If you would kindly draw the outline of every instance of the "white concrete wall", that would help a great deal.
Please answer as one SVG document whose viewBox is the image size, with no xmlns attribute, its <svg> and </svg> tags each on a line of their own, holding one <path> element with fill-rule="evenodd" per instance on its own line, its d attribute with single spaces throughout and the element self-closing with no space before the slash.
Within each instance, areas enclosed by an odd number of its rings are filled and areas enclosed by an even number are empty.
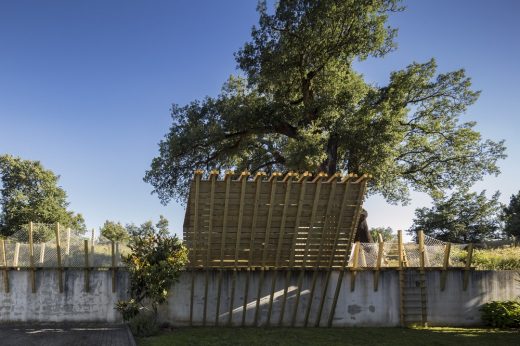
<svg viewBox="0 0 520 346">
<path fill-rule="evenodd" d="M 59 293 L 57 272 L 53 270 L 40 270 L 36 272 L 36 293 L 31 293 L 30 272 L 25 270 L 9 272 L 10 293 L 6 293 L 0 280 L 0 322 L 17 321 L 98 321 L 117 322 L 121 321 L 120 315 L 114 308 L 116 302 L 126 297 L 128 274 L 122 270 L 117 273 L 117 292 L 112 294 L 110 271 L 92 271 L 90 277 L 90 292 L 85 292 L 83 270 L 64 270 L 64 293 Z M 480 325 L 480 313 L 478 309 L 483 303 L 493 300 L 513 299 L 520 296 L 520 284 L 513 279 L 520 276 L 519 271 L 479 271 L 471 272 L 467 291 L 462 291 L 463 271 L 448 271 L 446 291 L 440 291 L 440 271 L 427 272 L 428 302 L 428 321 L 430 325 Z M 373 290 L 373 271 L 358 271 L 354 292 L 350 290 L 350 273 L 345 273 L 333 321 L 334 327 L 361 326 L 399 326 L 399 298 L 398 271 L 381 271 L 378 292 Z M 180 280 L 172 289 L 167 304 L 161 307 L 160 319 L 176 326 L 188 326 L 190 314 L 191 272 L 182 274 Z M 232 325 L 241 326 L 247 270 L 237 272 L 232 311 Z M 202 325 L 204 308 L 205 271 L 197 271 L 195 275 L 193 318 L 193 325 Z M 233 277 L 233 271 L 223 271 L 222 278 L 219 324 L 227 325 L 229 315 Z M 245 324 L 249 326 L 254 325 L 260 275 L 260 271 L 250 272 Z M 218 284 L 218 271 L 209 271 L 208 276 L 208 298 L 206 318 L 206 326 L 215 325 Z M 275 326 L 279 325 L 282 307 L 286 273 L 282 271 L 277 273 L 270 325 Z M 303 277 L 302 293 L 296 316 L 296 326 L 302 326 L 310 303 L 310 289 L 312 285 L 313 271 L 306 271 Z M 271 285 L 274 272 L 266 271 L 260 293 L 261 298 L 258 325 L 267 325 Z M 299 272 L 294 271 L 290 279 L 282 325 L 289 326 L 294 312 L 296 297 L 296 288 Z M 314 326 L 323 292 L 326 273 L 321 271 L 317 275 L 316 285 L 307 326 Z M 330 278 L 320 322 L 321 327 L 327 325 L 339 273 L 334 271 Z"/>
<path fill-rule="evenodd" d="M 128 276 L 126 272 L 117 272 L 116 294 L 112 292 L 112 275 L 110 271 L 90 271 L 90 292 L 85 292 L 84 270 L 63 270 L 64 293 L 59 293 L 57 270 L 36 270 L 36 293 L 32 293 L 32 288 L 30 278 L 30 272 L 25 270 L 9 270 L 9 279 L 10 293 L 6 293 L 2 280 L 0 284 L 0 322 L 27 321 L 49 322 L 80 321 L 105 322 L 119 322 L 121 319 L 120 315 L 114 308 L 116 302 L 125 297 L 128 283 Z"/>
</svg>

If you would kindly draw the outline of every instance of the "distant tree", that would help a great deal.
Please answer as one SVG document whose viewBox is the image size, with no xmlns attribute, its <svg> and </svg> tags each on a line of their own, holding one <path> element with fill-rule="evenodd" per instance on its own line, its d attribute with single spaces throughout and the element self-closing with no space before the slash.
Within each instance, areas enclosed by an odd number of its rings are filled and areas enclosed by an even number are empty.
<svg viewBox="0 0 520 346">
<path fill-rule="evenodd" d="M 373 240 L 376 242 L 378 241 L 378 234 L 382 234 L 383 241 L 389 241 L 393 239 L 394 237 L 394 233 L 391 227 L 376 227 L 370 229 L 370 232 Z"/>
<path fill-rule="evenodd" d="M 520 190 L 516 195 L 512 195 L 508 206 L 504 207 L 502 214 L 502 220 L 505 222 L 504 231 L 507 235 L 515 237 L 516 239 L 520 239 Z"/>
<path fill-rule="evenodd" d="M 441 240 L 453 242 L 476 242 L 499 237 L 499 231 L 501 226 L 500 219 L 500 213 L 503 207 L 498 200 L 500 195 L 498 191 L 488 200 L 483 190 L 480 194 L 474 192 L 462 191 L 458 191 L 447 197 L 434 199 L 433 207 L 416 209 L 412 227 L 407 231 L 414 236 L 419 230 L 423 230 L 425 234 Z"/>
<path fill-rule="evenodd" d="M 162 235 L 168 235 L 169 233 L 169 221 L 162 215 L 160 215 L 160 218 L 157 224 L 156 225 L 157 230 L 158 228 L 158 233 Z"/>
<path fill-rule="evenodd" d="M 483 139 L 472 121 L 461 121 L 461 117 L 478 98 L 479 92 L 472 89 L 470 80 L 463 69 L 439 74 L 435 61 L 415 62 L 390 74 L 387 85 L 374 85 L 354 69 L 354 62 L 371 57 L 379 58 L 394 50 L 397 29 L 390 27 L 387 22 L 389 15 L 401 9 L 397 0 L 350 1 L 326 0 L 279 0 L 271 13 L 265 1 L 258 2 L 259 25 L 252 28 L 250 40 L 234 56 L 243 77 L 232 77 L 224 84 L 220 95 L 197 100 L 183 106 L 172 105 L 172 123 L 166 136 L 160 143 L 158 156 L 153 159 L 143 180 L 152 184 L 163 204 L 172 199 L 184 200 L 195 169 L 224 169 L 273 172 L 304 171 L 334 173 L 370 173 L 375 177 L 370 181 L 368 193 L 380 193 L 390 202 L 406 202 L 409 198 L 409 188 L 435 196 L 451 189 L 467 188 L 487 174 L 499 174 L 496 161 L 505 157 L 503 143 Z"/>
<path fill-rule="evenodd" d="M 128 238 L 128 233 L 126 228 L 118 222 L 117 223 L 112 221 L 106 220 L 104 224 L 100 229 L 100 231 L 101 235 L 107 239 L 114 241 L 120 241 L 124 240 Z"/>
<path fill-rule="evenodd" d="M 131 236 L 136 236 L 140 235 L 142 236 L 154 234 L 159 234 L 163 236 L 170 234 L 168 227 L 169 227 L 169 221 L 162 215 L 160 215 L 159 221 L 154 225 L 150 219 L 139 226 L 134 224 L 130 224 L 126 225 L 126 229 L 127 233 Z"/>
<path fill-rule="evenodd" d="M 0 188 L 0 235 L 8 236 L 31 222 L 50 224 L 58 222 L 64 227 L 70 228 L 74 231 L 81 234 L 87 230 L 82 215 L 67 210 L 68 205 L 66 192 L 58 184 L 59 177 L 51 171 L 44 168 L 39 161 L 24 160 L 10 155 L 0 155 Z M 49 229 L 45 236 L 51 235 L 53 231 Z"/>
</svg>

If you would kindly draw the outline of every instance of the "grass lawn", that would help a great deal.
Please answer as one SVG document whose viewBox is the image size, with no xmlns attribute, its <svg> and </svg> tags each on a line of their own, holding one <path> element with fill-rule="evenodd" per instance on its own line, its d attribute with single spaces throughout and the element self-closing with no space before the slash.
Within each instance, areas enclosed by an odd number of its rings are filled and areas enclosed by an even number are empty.
<svg viewBox="0 0 520 346">
<path fill-rule="evenodd" d="M 492 345 L 496 346 L 515 345 L 520 345 L 520 330 L 507 330 L 476 328 L 438 328 L 416 329 L 394 328 L 286 328 L 179 328 L 153 337 L 137 339 L 137 345 L 142 346 L 183 345 L 244 345 L 248 346 L 265 345 L 364 345 L 396 345 L 403 346 L 412 345 L 416 346 L 423 345 Z"/>
</svg>

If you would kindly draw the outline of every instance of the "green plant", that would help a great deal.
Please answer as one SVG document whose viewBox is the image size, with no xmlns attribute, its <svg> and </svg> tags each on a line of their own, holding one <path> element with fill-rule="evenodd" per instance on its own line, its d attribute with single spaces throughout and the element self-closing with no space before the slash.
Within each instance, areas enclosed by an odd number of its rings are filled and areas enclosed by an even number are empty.
<svg viewBox="0 0 520 346">
<path fill-rule="evenodd" d="M 142 312 L 156 323 L 157 317 L 157 307 L 166 301 L 170 287 L 177 281 L 181 271 L 188 262 L 188 250 L 176 236 L 171 236 L 158 232 L 153 232 L 145 234 L 138 234 L 131 237 L 129 245 L 131 252 L 122 259 L 127 266 L 130 276 L 129 300 L 119 301 L 115 308 L 121 312 L 125 321 L 132 321 L 137 325 L 149 330 L 145 321 L 135 320 Z"/>
<path fill-rule="evenodd" d="M 133 335 L 140 337 L 146 337 L 155 335 L 159 332 L 159 327 L 156 322 L 154 315 L 149 313 L 142 313 L 144 314 L 139 314 L 135 316 L 129 320 L 129 326 L 131 331 Z"/>
<path fill-rule="evenodd" d="M 482 320 L 488 325 L 495 327 L 504 328 L 504 327 L 515 328 L 520 327 L 520 301 L 492 301 L 485 304 L 479 309 L 482 313 Z"/>
</svg>

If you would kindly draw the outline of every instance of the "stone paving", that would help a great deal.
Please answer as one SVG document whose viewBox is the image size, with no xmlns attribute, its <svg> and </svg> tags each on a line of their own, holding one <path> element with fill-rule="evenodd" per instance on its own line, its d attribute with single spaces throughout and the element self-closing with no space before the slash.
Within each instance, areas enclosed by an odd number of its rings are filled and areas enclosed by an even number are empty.
<svg viewBox="0 0 520 346">
<path fill-rule="evenodd" d="M 16 346 L 20 345 L 25 346 L 66 346 L 135 346 L 135 342 L 131 334 L 126 325 L 118 324 L 104 324 L 82 323 L 75 324 L 53 323 L 25 323 L 23 324 L 11 323 L 0 324 L 0 346 Z"/>
</svg>

